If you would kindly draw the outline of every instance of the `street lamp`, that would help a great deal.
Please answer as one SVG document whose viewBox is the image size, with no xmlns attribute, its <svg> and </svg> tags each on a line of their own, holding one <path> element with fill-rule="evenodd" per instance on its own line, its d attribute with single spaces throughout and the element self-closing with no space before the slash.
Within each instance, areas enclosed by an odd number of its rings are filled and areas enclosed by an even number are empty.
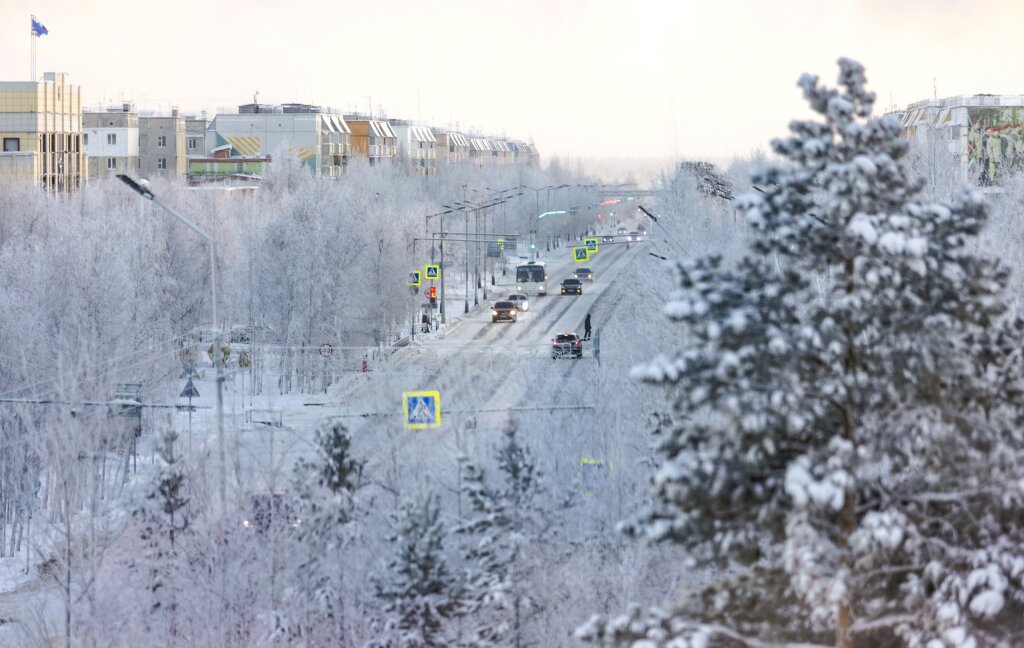
<svg viewBox="0 0 1024 648">
<path fill-rule="evenodd" d="M 217 395 L 216 408 L 220 468 L 219 493 L 222 514 L 226 512 L 226 468 L 223 420 L 222 372 L 221 341 L 217 315 L 216 264 L 216 240 L 208 233 L 184 217 L 171 207 L 159 199 L 147 188 L 126 175 L 119 173 L 118 178 L 145 199 L 152 201 L 209 242 L 210 248 L 212 322 L 214 333 L 214 361 L 216 376 Z"/>
</svg>

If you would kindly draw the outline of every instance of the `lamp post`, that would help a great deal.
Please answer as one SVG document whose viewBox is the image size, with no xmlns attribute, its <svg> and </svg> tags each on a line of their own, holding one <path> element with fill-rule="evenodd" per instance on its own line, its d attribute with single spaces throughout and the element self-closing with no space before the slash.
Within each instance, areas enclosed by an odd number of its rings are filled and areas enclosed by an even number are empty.
<svg viewBox="0 0 1024 648">
<path fill-rule="evenodd" d="M 218 450 L 220 466 L 219 485 L 219 495 L 222 514 L 226 512 L 226 469 L 223 413 L 221 340 L 217 315 L 216 264 L 216 241 L 211 235 L 187 219 L 171 207 L 159 199 L 147 188 L 126 175 L 119 173 L 118 178 L 145 199 L 152 201 L 210 243 L 211 293 L 211 311 L 214 334 L 214 361 L 216 376 L 216 409 L 218 436 Z"/>
</svg>

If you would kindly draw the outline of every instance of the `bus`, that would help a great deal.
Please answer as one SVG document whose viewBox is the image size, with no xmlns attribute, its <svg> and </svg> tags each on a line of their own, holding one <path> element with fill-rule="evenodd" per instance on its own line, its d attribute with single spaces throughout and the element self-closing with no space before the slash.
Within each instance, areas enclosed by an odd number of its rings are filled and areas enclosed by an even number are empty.
<svg viewBox="0 0 1024 648">
<path fill-rule="evenodd" d="M 545 263 L 541 261 L 531 261 L 517 266 L 516 271 L 516 277 L 517 293 L 528 295 L 532 295 L 543 296 L 547 294 L 547 277 Z"/>
</svg>

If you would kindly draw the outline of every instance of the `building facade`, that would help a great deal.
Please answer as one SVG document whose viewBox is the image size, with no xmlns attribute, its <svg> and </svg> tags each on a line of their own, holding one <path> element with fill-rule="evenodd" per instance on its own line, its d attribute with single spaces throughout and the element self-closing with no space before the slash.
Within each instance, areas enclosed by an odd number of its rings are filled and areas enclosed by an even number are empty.
<svg viewBox="0 0 1024 648">
<path fill-rule="evenodd" d="M 187 153 L 185 119 L 178 113 L 177 109 L 172 109 L 171 115 L 139 114 L 139 155 L 140 159 L 139 172 L 140 177 L 151 178 L 163 175 L 185 177 L 187 169 Z"/>
<path fill-rule="evenodd" d="M 262 104 L 240 105 L 238 114 L 217 114 L 206 129 L 206 151 L 212 152 L 229 145 L 231 157 L 244 157 L 286 155 L 291 156 L 318 177 L 343 177 L 352 154 L 351 141 L 352 131 L 343 116 L 317 106 L 302 104 L 284 104 L 279 106 Z"/>
<path fill-rule="evenodd" d="M 456 164 L 468 161 L 470 146 L 464 134 L 453 131 L 447 131 L 436 127 L 433 131 L 436 141 L 435 147 L 437 160 L 438 165 Z"/>
<path fill-rule="evenodd" d="M 87 157 L 88 179 L 94 180 L 126 173 L 137 176 L 140 167 L 139 148 L 139 130 L 138 115 L 131 103 L 124 103 L 118 106 L 108 108 L 104 111 L 83 111 L 83 147 Z"/>
<path fill-rule="evenodd" d="M 87 177 L 85 156 L 82 140 L 82 113 L 80 88 L 70 83 L 67 73 L 47 72 L 40 82 L 0 82 L 0 176 L 36 184 L 51 192 L 75 192 Z"/>
<path fill-rule="evenodd" d="M 1000 176 L 1024 168 L 1024 95 L 990 95 L 982 94 L 922 101 L 909 105 L 906 110 L 888 113 L 900 123 L 904 137 L 917 143 L 934 147 L 951 156 L 965 180 L 982 185 L 997 183 Z"/>
<path fill-rule="evenodd" d="M 367 159 L 371 166 L 375 166 L 385 162 L 393 162 L 397 154 L 397 135 L 386 121 L 375 120 L 361 114 L 352 114 L 344 116 L 351 129 L 351 137 L 353 156 L 357 158 Z"/>
<path fill-rule="evenodd" d="M 190 161 L 194 159 L 205 158 L 207 153 L 205 148 L 206 138 L 206 131 L 209 123 L 206 111 L 204 111 L 199 115 L 185 115 L 185 136 L 186 140 L 185 144 L 186 160 Z"/>
<path fill-rule="evenodd" d="M 430 128 L 415 125 L 411 122 L 403 120 L 390 120 L 389 123 L 397 138 L 398 149 L 397 154 L 398 159 L 410 169 L 414 175 L 435 175 L 437 155 L 436 148 L 436 139 Z"/>
</svg>

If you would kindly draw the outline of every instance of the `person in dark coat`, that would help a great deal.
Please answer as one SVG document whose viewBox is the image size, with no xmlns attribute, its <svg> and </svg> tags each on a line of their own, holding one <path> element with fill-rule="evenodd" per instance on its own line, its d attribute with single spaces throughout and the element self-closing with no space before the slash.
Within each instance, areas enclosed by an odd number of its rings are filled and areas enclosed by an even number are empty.
<svg viewBox="0 0 1024 648">
<path fill-rule="evenodd" d="M 591 316 L 589 312 L 585 317 L 584 327 L 585 331 L 583 339 L 585 340 L 589 340 L 591 336 Z"/>
</svg>

